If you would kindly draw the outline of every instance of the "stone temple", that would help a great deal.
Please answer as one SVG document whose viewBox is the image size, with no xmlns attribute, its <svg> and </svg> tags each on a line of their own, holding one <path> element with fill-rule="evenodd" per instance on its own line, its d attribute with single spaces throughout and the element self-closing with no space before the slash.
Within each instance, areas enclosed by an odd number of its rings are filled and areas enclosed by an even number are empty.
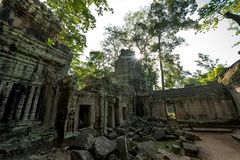
<svg viewBox="0 0 240 160">
<path fill-rule="evenodd" d="M 185 123 L 218 124 L 239 124 L 240 106 L 240 60 L 227 69 L 223 74 L 218 77 L 218 83 L 208 85 L 161 91 L 153 91 L 149 89 L 145 78 L 141 63 L 135 57 L 134 52 L 122 49 L 115 66 L 115 71 L 98 80 L 90 81 L 85 88 L 77 91 L 76 82 L 73 77 L 68 75 L 70 64 L 72 57 L 71 51 L 65 46 L 59 43 L 57 35 L 61 30 L 59 23 L 45 6 L 36 0 L 2 0 L 0 3 L 0 159 L 10 159 L 19 155 L 29 154 L 42 150 L 47 150 L 56 144 L 59 145 L 66 142 L 68 138 L 77 133 L 83 128 L 92 128 L 98 131 L 102 135 L 107 134 L 115 128 L 128 124 L 129 119 L 133 116 L 136 116 L 143 120 L 161 120 L 166 121 L 174 119 L 178 122 Z M 46 43 L 50 37 L 55 43 L 51 46 Z M 22 147 L 16 147 L 17 144 Z"/>
</svg>

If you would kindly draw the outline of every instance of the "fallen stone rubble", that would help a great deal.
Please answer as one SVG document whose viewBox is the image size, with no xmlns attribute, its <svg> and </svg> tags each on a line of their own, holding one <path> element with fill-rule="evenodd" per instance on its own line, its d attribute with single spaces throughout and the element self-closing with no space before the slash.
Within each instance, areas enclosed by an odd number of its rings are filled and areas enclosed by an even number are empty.
<svg viewBox="0 0 240 160">
<path fill-rule="evenodd" d="M 190 132 L 181 130 L 175 122 L 168 122 L 164 123 L 160 121 L 147 121 L 141 118 L 132 115 L 131 118 L 122 126 L 117 127 L 114 129 L 110 128 L 107 134 L 102 135 L 92 128 L 84 128 L 80 130 L 78 134 L 66 138 L 64 149 L 57 149 L 49 150 L 49 152 L 44 152 L 37 155 L 32 155 L 28 156 L 28 159 L 35 160 L 103 160 L 197 160 L 199 150 L 194 141 L 199 141 L 200 137 Z M 172 143 L 167 143 L 169 141 Z"/>
<path fill-rule="evenodd" d="M 186 160 L 197 159 L 199 151 L 197 147 L 194 142 L 200 140 L 200 137 L 190 132 L 180 130 L 176 124 L 171 124 L 167 123 L 152 121 L 147 121 L 138 117 L 132 116 L 128 122 L 124 126 L 120 126 L 115 129 L 109 129 L 108 134 L 102 135 L 96 133 L 96 131 L 89 131 L 92 129 L 88 129 L 88 132 L 83 130 L 69 145 L 68 150 L 69 155 L 70 153 L 71 160 L 90 160 L 94 159 L 101 160 Z M 168 148 L 167 152 L 164 148 L 159 148 L 157 144 L 169 140 L 176 142 L 170 146 L 165 146 Z"/>
</svg>

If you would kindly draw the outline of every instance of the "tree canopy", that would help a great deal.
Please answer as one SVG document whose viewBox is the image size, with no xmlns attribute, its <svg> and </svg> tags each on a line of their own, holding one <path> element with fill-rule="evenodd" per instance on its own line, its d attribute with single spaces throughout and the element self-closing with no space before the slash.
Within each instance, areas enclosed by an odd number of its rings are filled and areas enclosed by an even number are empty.
<svg viewBox="0 0 240 160">
<path fill-rule="evenodd" d="M 85 1 L 81 0 L 47 0 L 47 4 L 61 23 L 62 31 L 60 35 L 59 36 L 59 40 L 70 48 L 74 55 L 78 55 L 79 53 L 83 51 L 84 47 L 86 47 L 86 38 L 85 33 L 90 29 L 94 28 L 96 23 L 96 21 L 95 17 L 89 8 L 94 7 L 98 15 L 102 15 L 103 11 L 112 11 L 112 10 L 108 5 L 107 0 L 89 0 Z"/>
<path fill-rule="evenodd" d="M 105 38 L 102 44 L 103 49 L 107 54 L 110 59 L 115 60 L 119 53 L 118 52 L 120 47 L 137 50 L 141 55 L 141 60 L 143 64 L 147 78 L 149 84 L 158 88 L 158 75 L 161 74 L 162 83 L 161 88 L 165 88 L 164 81 L 167 88 L 172 88 L 180 85 L 183 79 L 181 75 L 183 71 L 179 61 L 179 55 L 172 55 L 173 50 L 184 42 L 184 39 L 176 35 L 180 30 L 194 27 L 195 21 L 188 17 L 195 11 L 197 7 L 195 0 L 163 0 L 159 1 L 155 0 L 150 5 L 136 12 L 129 12 L 125 17 L 123 26 L 119 27 L 113 26 L 106 27 Z M 163 70 L 166 70 L 166 78 L 164 78 Z M 157 62 L 159 62 L 159 67 L 157 66 Z"/>
<path fill-rule="evenodd" d="M 215 82 L 216 81 L 216 77 L 220 74 L 225 70 L 226 64 L 223 64 L 219 63 L 219 59 L 212 59 L 208 54 L 198 53 L 198 59 L 194 61 L 196 62 L 197 66 L 201 68 L 200 70 L 196 70 L 193 74 L 190 73 L 191 76 L 189 78 L 189 76 L 185 78 L 184 82 L 186 85 L 191 84 L 204 85 Z"/>
<path fill-rule="evenodd" d="M 239 35 L 240 33 L 240 1 L 238 0 L 211 0 L 211 1 L 202 7 L 198 10 L 198 13 L 200 17 L 199 19 L 200 23 L 199 28 L 201 30 L 208 30 L 212 28 L 216 28 L 218 26 L 219 22 L 220 21 L 226 18 L 232 20 L 232 21 L 229 26 L 229 29 L 234 31 L 236 35 Z M 239 42 L 236 42 L 235 46 L 240 44 L 240 40 Z"/>
<path fill-rule="evenodd" d="M 59 36 L 59 40 L 70 48 L 74 54 L 71 66 L 71 71 L 78 76 L 79 79 L 83 79 L 84 76 L 89 75 L 100 78 L 105 74 L 110 72 L 122 48 L 135 50 L 141 54 L 141 60 L 147 77 L 148 83 L 158 89 L 159 76 L 161 79 L 161 88 L 170 88 L 182 86 L 187 72 L 183 71 L 178 54 L 173 55 L 172 52 L 176 47 L 184 43 L 184 39 L 176 34 L 181 30 L 194 28 L 198 22 L 191 19 L 191 15 L 196 11 L 197 7 L 195 0 L 153 0 L 151 5 L 134 12 L 130 12 L 126 15 L 122 26 L 114 26 L 110 25 L 105 28 L 104 39 L 101 43 L 103 51 L 92 51 L 85 61 L 80 60 L 79 55 L 86 46 L 86 40 L 85 33 L 90 29 L 94 28 L 96 23 L 95 15 L 91 12 L 95 8 L 97 14 L 102 15 L 103 11 L 113 11 L 108 5 L 107 0 L 90 0 L 86 1 L 78 0 L 47 0 L 46 3 L 60 21 L 63 29 Z M 235 24 L 230 26 L 230 29 L 235 30 L 236 34 L 240 34 L 240 17 L 239 13 L 240 9 L 240 0 L 211 0 L 210 2 L 198 10 L 201 22 L 200 25 L 202 30 L 213 28 L 217 26 L 219 21 L 225 18 L 232 19 Z M 191 80 L 200 82 L 200 78 L 207 78 L 206 83 L 210 82 L 225 66 L 219 65 L 217 60 L 210 59 L 208 55 L 203 54 L 199 54 L 199 59 L 196 61 L 197 65 L 205 69 L 208 73 L 204 73 L 199 70 L 194 73 Z"/>
</svg>

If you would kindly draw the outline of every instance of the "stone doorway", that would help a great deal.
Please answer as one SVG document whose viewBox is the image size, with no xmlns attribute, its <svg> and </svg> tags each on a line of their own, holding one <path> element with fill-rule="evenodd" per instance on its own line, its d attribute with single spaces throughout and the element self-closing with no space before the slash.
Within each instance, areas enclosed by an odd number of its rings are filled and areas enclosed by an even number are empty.
<svg viewBox="0 0 240 160">
<path fill-rule="evenodd" d="M 167 117 L 168 119 L 172 119 L 175 120 L 176 118 L 176 111 L 174 103 L 170 102 L 167 102 L 166 105 L 166 111 Z"/>
<path fill-rule="evenodd" d="M 91 105 L 80 105 L 79 118 L 79 122 L 78 126 L 79 130 L 81 128 L 89 127 L 91 124 Z"/>
<path fill-rule="evenodd" d="M 144 108 L 143 110 L 144 106 L 141 99 L 139 98 L 137 98 L 136 107 L 136 115 L 140 117 L 144 117 Z"/>
<path fill-rule="evenodd" d="M 119 126 L 120 124 L 120 114 L 119 109 L 120 111 L 118 103 L 116 104 L 115 105 L 115 109 L 114 107 L 115 113 L 115 126 Z"/>
<path fill-rule="evenodd" d="M 114 127 L 115 123 L 115 119 L 114 104 L 113 103 L 109 103 L 107 111 L 108 112 L 107 115 L 107 126 L 110 127 Z"/>
<path fill-rule="evenodd" d="M 23 87 L 19 84 L 14 84 L 12 89 L 9 95 L 5 110 L 4 113 L 2 121 L 3 119 L 3 121 L 14 120 L 14 115 L 13 115 L 16 111 L 15 112 L 16 108 L 16 107 L 20 100 L 21 96 L 21 92 L 23 92 Z"/>
</svg>

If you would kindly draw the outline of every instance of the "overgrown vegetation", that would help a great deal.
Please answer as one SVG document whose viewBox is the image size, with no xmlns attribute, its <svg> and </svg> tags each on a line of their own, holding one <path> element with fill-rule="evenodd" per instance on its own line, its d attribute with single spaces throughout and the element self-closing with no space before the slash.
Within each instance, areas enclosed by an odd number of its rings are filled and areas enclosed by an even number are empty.
<svg viewBox="0 0 240 160">
<path fill-rule="evenodd" d="M 200 70 L 197 70 L 193 73 L 189 73 L 187 77 L 185 79 L 185 85 L 192 85 L 190 84 L 199 85 L 204 85 L 216 82 L 216 79 L 218 75 L 222 73 L 225 69 L 226 68 L 226 64 L 221 64 L 219 63 L 219 59 L 212 60 L 209 55 L 200 53 L 198 53 L 198 59 L 196 60 L 195 61 L 198 67 L 200 67 Z"/>
<path fill-rule="evenodd" d="M 95 8 L 97 14 L 102 15 L 104 11 L 112 11 L 106 0 L 91 0 L 87 1 L 77 0 L 47 0 L 47 4 L 61 22 L 63 30 L 59 36 L 59 40 L 70 48 L 74 54 L 71 66 L 72 74 L 77 75 L 79 87 L 84 87 L 84 77 L 88 75 L 99 79 L 111 71 L 118 56 L 121 48 L 136 50 L 135 51 L 141 53 L 141 59 L 147 79 L 149 85 L 156 89 L 174 88 L 181 87 L 186 84 L 194 83 L 197 84 L 207 84 L 213 82 L 216 76 L 222 71 L 226 65 L 218 64 L 218 60 L 211 60 L 208 55 L 203 54 L 199 54 L 199 58 L 196 62 L 202 69 L 190 74 L 184 71 L 180 63 L 179 55 L 171 53 L 176 47 L 184 43 L 185 39 L 176 35 L 180 30 L 184 30 L 194 28 L 198 29 L 202 31 L 217 27 L 219 21 L 225 18 L 233 20 L 230 29 L 235 30 L 237 35 L 240 33 L 240 0 L 212 0 L 207 4 L 198 10 L 199 16 L 198 21 L 191 19 L 191 15 L 197 11 L 197 4 L 195 0 L 153 0 L 151 4 L 140 10 L 135 12 L 130 12 L 126 15 L 122 26 L 114 26 L 110 25 L 105 28 L 105 39 L 101 43 L 102 47 L 102 51 L 97 51 L 91 52 L 89 57 L 86 58 L 86 61 L 82 61 L 79 56 L 83 51 L 86 46 L 86 38 L 85 33 L 89 30 L 95 27 L 96 20 L 90 8 Z M 240 42 L 238 42 L 234 45 L 238 45 Z M 159 86 L 159 81 L 162 84 Z"/>
</svg>

